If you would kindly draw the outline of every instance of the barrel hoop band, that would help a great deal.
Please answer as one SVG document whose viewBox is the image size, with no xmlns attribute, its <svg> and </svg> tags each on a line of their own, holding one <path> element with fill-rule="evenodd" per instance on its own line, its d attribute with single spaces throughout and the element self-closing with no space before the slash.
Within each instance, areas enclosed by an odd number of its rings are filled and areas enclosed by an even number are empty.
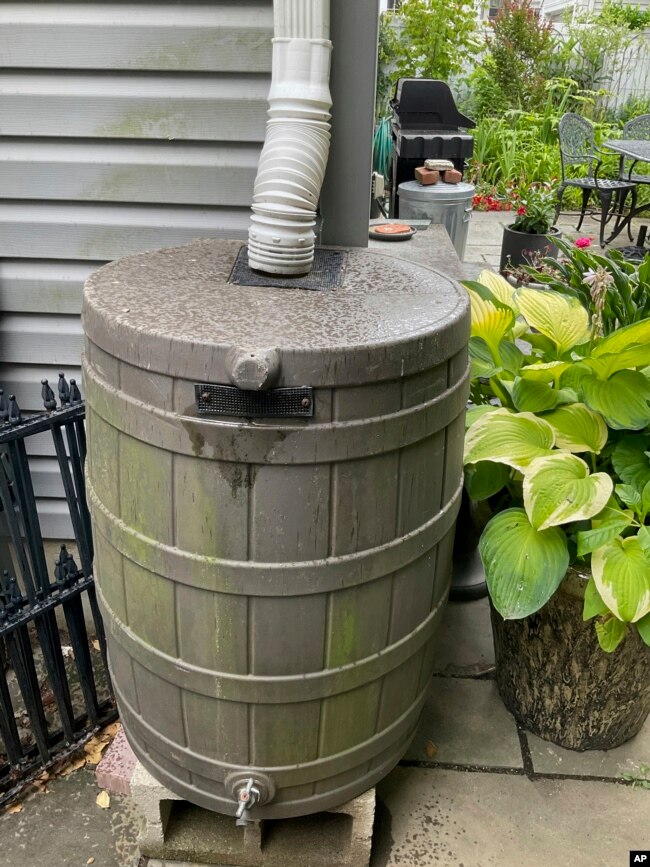
<svg viewBox="0 0 650 867">
<path fill-rule="evenodd" d="M 97 588 L 104 613 L 108 613 L 106 628 L 111 638 L 117 642 L 127 655 L 164 681 L 182 690 L 186 690 L 211 698 L 234 702 L 254 704 L 288 704 L 312 701 L 330 697 L 362 687 L 380 679 L 413 657 L 433 636 L 441 616 L 446 596 L 441 599 L 425 619 L 413 631 L 386 648 L 357 661 L 335 668 L 293 675 L 273 676 L 246 675 L 210 670 L 169 655 L 153 647 L 137 635 L 111 612 L 99 588 Z"/>
<path fill-rule="evenodd" d="M 161 449 L 178 454 L 228 462 L 271 464 L 318 464 L 351 460 L 387 453 L 423 440 L 443 429 L 464 411 L 468 397 L 468 366 L 462 377 L 441 394 L 426 402 L 391 414 L 353 421 L 277 426 L 227 422 L 179 414 L 146 405 L 118 390 L 101 379 L 95 369 L 84 360 L 84 378 L 87 406 L 107 423 L 124 434 Z"/>
<path fill-rule="evenodd" d="M 128 526 L 101 503 L 91 483 L 87 479 L 87 494 L 90 502 L 95 530 L 115 549 L 126 558 L 153 573 L 170 580 L 196 588 L 235 595 L 258 596 L 299 596 L 331 592 L 360 585 L 394 573 L 414 562 L 429 551 L 452 530 L 460 507 L 462 484 L 461 478 L 456 490 L 440 512 L 427 522 L 414 530 L 383 545 L 350 554 L 325 559 L 290 563 L 228 560 L 196 554 L 155 541 Z M 98 581 L 102 582 L 100 561 Z"/>
<path fill-rule="evenodd" d="M 222 782 L 227 775 L 234 772 L 254 773 L 258 770 L 271 777 L 278 787 L 298 786 L 327 779 L 366 763 L 390 749 L 393 744 L 399 742 L 417 726 L 421 709 L 429 693 L 428 679 L 427 684 L 410 706 L 389 726 L 365 741 L 349 749 L 334 755 L 295 765 L 259 768 L 230 764 L 198 754 L 189 748 L 178 744 L 156 730 L 135 711 L 118 689 L 115 690 L 120 712 L 124 719 L 126 729 L 143 752 L 145 746 L 150 746 L 165 756 L 170 756 L 176 764 L 191 773 L 196 773 L 209 779 Z"/>
<path fill-rule="evenodd" d="M 388 758 L 370 769 L 360 768 L 358 778 L 350 782 L 334 787 L 329 791 L 292 799 L 276 800 L 255 809 L 255 819 L 285 819 L 322 811 L 347 813 L 345 807 L 350 800 L 366 792 L 387 775 L 398 763 L 405 753 L 416 732 L 415 725 L 397 745 Z M 235 815 L 236 805 L 233 801 L 212 792 L 198 788 L 201 781 L 197 780 L 195 785 L 187 783 L 173 776 L 148 755 L 139 749 L 136 741 L 134 751 L 145 768 L 158 780 L 178 796 L 207 809 L 227 815 Z"/>
</svg>

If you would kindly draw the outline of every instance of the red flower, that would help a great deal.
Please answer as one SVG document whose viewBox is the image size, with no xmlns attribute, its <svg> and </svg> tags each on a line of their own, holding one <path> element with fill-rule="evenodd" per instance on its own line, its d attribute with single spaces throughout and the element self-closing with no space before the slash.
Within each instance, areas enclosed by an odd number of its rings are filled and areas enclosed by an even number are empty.
<svg viewBox="0 0 650 867">
<path fill-rule="evenodd" d="M 591 246 L 591 239 L 587 237 L 580 237 L 575 240 L 574 245 L 579 248 L 586 248 Z"/>
<path fill-rule="evenodd" d="M 522 216 L 526 214 L 526 207 L 524 206 L 520 206 L 517 210 L 517 215 Z"/>
</svg>

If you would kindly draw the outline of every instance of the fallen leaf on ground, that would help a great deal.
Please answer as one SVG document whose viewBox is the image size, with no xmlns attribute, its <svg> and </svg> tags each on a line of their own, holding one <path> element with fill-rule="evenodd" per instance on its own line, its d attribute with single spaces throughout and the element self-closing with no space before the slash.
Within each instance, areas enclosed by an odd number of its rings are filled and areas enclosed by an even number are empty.
<svg viewBox="0 0 650 867">
<path fill-rule="evenodd" d="M 108 725 L 102 730 L 102 734 L 112 738 L 118 733 L 121 728 L 121 722 L 117 721 Z"/>
<path fill-rule="evenodd" d="M 101 791 L 98 795 L 96 799 L 96 803 L 100 808 L 105 809 L 109 808 L 110 804 L 110 797 L 107 791 Z"/>
<path fill-rule="evenodd" d="M 60 770 L 58 775 L 62 777 L 66 777 L 75 771 L 85 766 L 86 762 L 86 756 L 82 756 L 72 760 L 67 764 Z"/>
<path fill-rule="evenodd" d="M 97 651 L 101 650 L 100 649 L 100 642 L 97 640 L 93 640 L 92 643 L 93 648 Z"/>
<path fill-rule="evenodd" d="M 6 808 L 6 812 L 10 814 L 16 814 L 22 812 L 24 806 L 20 803 L 9 806 L 9 807 Z"/>
<path fill-rule="evenodd" d="M 105 737 L 92 737 L 84 746 L 84 750 L 88 762 L 92 764 L 98 764 L 101 759 L 103 752 L 109 744 L 109 738 Z"/>
<path fill-rule="evenodd" d="M 87 865 L 91 865 L 95 862 L 95 858 L 94 857 L 90 857 L 87 861 L 86 863 Z"/>
<path fill-rule="evenodd" d="M 431 741 L 427 741 L 425 749 L 427 755 L 429 759 L 433 759 L 437 753 L 437 748 L 435 744 Z"/>
</svg>

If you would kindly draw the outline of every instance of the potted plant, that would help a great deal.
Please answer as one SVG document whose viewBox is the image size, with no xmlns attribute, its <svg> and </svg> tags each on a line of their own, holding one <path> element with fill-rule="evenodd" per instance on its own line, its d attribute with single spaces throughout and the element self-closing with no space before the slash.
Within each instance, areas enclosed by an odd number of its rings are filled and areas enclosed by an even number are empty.
<svg viewBox="0 0 650 867">
<path fill-rule="evenodd" d="M 488 501 L 493 515 L 482 533 L 479 547 L 492 604 L 498 687 L 506 706 L 528 730 L 561 746 L 579 750 L 612 748 L 636 734 L 650 711 L 650 370 L 650 317 L 637 320 L 632 304 L 626 317 L 606 328 L 603 315 L 607 297 L 618 295 L 613 280 L 600 273 L 589 291 L 590 309 L 570 295 L 524 287 L 516 289 L 496 275 L 483 273 L 481 283 L 466 282 L 472 306 L 471 399 L 465 448 L 466 487 L 473 500 Z"/>
<path fill-rule="evenodd" d="M 550 184 L 532 184 L 527 188 L 519 191 L 517 195 L 518 206 L 515 212 L 515 222 L 504 227 L 500 264 L 500 270 L 502 274 L 524 265 L 530 265 L 535 256 L 556 257 L 558 253 L 554 240 L 560 234 L 558 229 L 553 226 L 557 200 L 556 188 Z"/>
</svg>

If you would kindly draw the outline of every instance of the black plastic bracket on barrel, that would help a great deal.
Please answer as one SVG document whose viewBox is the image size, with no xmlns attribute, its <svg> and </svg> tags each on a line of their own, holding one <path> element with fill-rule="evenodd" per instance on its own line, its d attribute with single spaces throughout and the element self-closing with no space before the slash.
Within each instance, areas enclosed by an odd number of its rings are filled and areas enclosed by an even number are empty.
<svg viewBox="0 0 650 867">
<path fill-rule="evenodd" d="M 258 392 L 240 389 L 230 385 L 194 383 L 197 411 L 198 415 L 213 415 L 243 418 L 303 418 L 312 417 L 314 413 L 314 390 L 310 387 L 277 388 Z"/>
</svg>

